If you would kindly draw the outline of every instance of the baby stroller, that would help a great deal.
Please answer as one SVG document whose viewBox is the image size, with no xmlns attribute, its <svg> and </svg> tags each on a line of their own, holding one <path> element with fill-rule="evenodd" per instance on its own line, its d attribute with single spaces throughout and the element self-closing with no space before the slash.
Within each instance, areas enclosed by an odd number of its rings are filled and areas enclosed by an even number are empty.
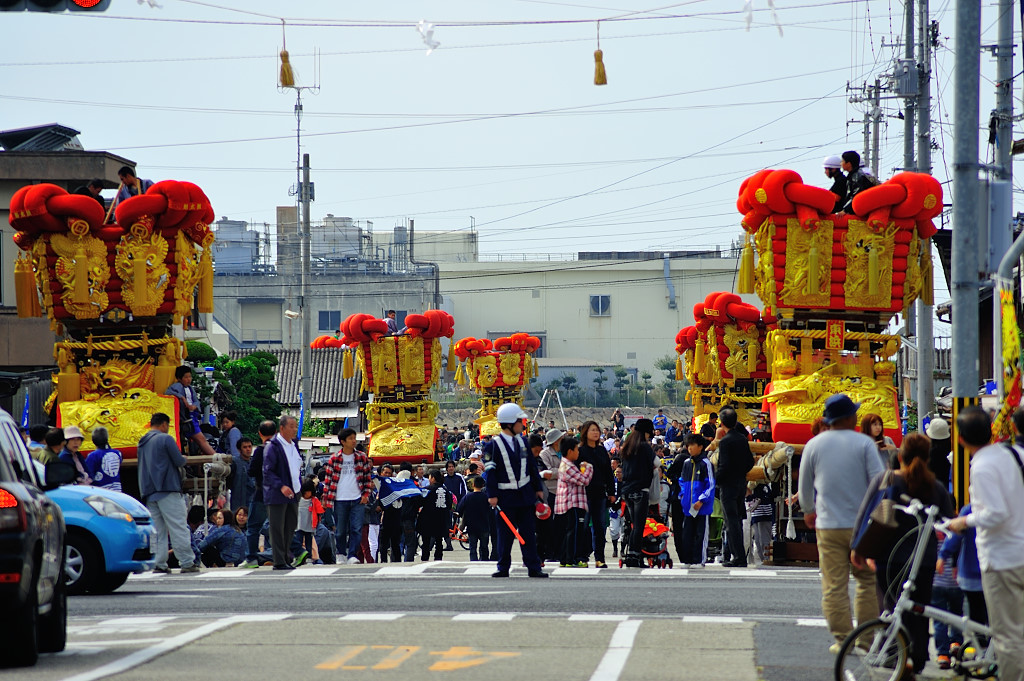
<svg viewBox="0 0 1024 681">
<path fill-rule="evenodd" d="M 673 568 L 673 562 L 668 552 L 668 539 L 671 535 L 669 528 L 655 515 L 647 519 L 644 527 L 640 553 L 636 555 L 625 555 L 625 550 L 619 562 L 619 567 L 644 567 Z M 623 533 L 626 537 L 631 531 L 631 519 L 628 513 L 624 515 Z"/>
<path fill-rule="evenodd" d="M 645 524 L 641 549 L 641 560 L 646 560 L 648 567 L 673 568 L 673 563 L 668 552 L 668 539 L 671 533 L 668 527 L 657 518 L 648 518 Z"/>
</svg>

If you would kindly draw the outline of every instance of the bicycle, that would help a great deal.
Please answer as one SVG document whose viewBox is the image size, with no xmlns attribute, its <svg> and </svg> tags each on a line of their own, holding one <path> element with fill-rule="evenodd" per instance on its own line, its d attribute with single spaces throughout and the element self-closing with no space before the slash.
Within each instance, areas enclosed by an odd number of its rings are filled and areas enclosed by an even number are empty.
<svg viewBox="0 0 1024 681">
<path fill-rule="evenodd" d="M 459 526 L 459 518 L 457 515 L 453 515 L 453 525 L 449 530 L 449 536 L 452 541 L 457 541 L 463 550 L 468 551 L 470 547 L 468 533 Z"/>
<path fill-rule="evenodd" d="M 994 651 L 991 645 L 991 629 L 972 620 L 912 599 L 911 592 L 925 555 L 929 537 L 936 530 L 949 535 L 946 522 L 936 523 L 939 510 L 936 506 L 926 506 L 914 498 L 906 506 L 896 505 L 896 509 L 916 518 L 918 523 L 916 544 L 906 580 L 902 584 L 901 593 L 892 610 L 884 612 L 879 618 L 862 623 L 844 640 L 835 663 L 835 681 L 897 681 L 905 674 L 910 655 L 909 637 L 901 623 L 901 616 L 907 613 L 941 622 L 961 630 L 964 637 L 964 643 L 955 654 L 951 668 L 959 677 L 980 679 L 995 677 L 997 668 Z"/>
</svg>

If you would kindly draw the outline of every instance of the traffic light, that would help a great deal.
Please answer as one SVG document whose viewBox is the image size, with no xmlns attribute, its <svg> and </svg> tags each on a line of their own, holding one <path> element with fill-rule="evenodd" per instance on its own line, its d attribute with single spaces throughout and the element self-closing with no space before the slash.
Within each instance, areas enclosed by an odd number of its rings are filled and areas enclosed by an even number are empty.
<svg viewBox="0 0 1024 681">
<path fill-rule="evenodd" d="M 0 11 L 58 12 L 71 11 L 104 11 L 108 9 L 111 0 L 0 0 Z"/>
</svg>

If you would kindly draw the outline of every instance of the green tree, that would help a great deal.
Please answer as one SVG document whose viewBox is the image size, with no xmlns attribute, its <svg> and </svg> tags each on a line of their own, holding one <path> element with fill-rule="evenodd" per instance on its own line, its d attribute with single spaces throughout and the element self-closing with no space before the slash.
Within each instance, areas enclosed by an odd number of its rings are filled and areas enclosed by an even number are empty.
<svg viewBox="0 0 1024 681">
<path fill-rule="evenodd" d="M 209 345 L 203 342 L 194 340 L 187 340 L 185 344 L 188 362 L 199 368 L 209 365 L 217 360 L 217 352 Z"/>
<path fill-rule="evenodd" d="M 599 405 L 606 395 L 608 391 L 604 388 L 604 384 L 609 380 L 605 375 L 606 371 L 604 367 L 595 367 L 593 371 L 595 375 L 593 382 L 595 386 L 595 391 L 597 398 L 597 404 Z"/>
<path fill-rule="evenodd" d="M 666 398 L 675 405 L 678 392 L 678 385 L 675 372 L 676 360 L 670 354 L 655 360 L 655 369 L 665 372 L 666 377 L 659 386 L 664 390 Z"/>
<path fill-rule="evenodd" d="M 629 383 L 628 377 L 630 372 L 622 366 L 620 365 L 613 368 L 613 373 L 615 377 L 614 386 L 619 392 L 620 396 L 624 391 L 626 395 L 627 406 L 629 401 L 629 395 L 627 387 Z"/>
<path fill-rule="evenodd" d="M 578 380 L 576 374 L 566 373 L 559 378 L 562 387 L 568 392 L 572 392 L 575 388 Z"/>
<path fill-rule="evenodd" d="M 274 354 L 257 351 L 236 360 L 229 360 L 224 363 L 224 375 L 232 389 L 226 409 L 237 411 L 239 427 L 245 433 L 255 433 L 261 420 L 275 419 L 280 416 L 283 407 L 272 397 L 280 391 L 272 369 L 278 362 Z M 217 362 L 227 358 L 222 356 Z"/>
</svg>

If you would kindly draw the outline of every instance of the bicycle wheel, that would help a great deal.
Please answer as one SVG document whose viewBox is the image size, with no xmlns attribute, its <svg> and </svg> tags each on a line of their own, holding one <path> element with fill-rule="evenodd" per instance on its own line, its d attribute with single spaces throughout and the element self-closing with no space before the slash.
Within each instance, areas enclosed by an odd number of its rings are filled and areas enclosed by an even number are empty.
<svg viewBox="0 0 1024 681">
<path fill-rule="evenodd" d="M 906 634 L 902 629 L 897 629 L 895 637 L 888 643 L 886 642 L 890 635 L 890 628 L 899 625 L 876 618 L 860 625 L 845 639 L 837 656 L 835 666 L 835 681 L 897 681 L 904 673 L 906 664 L 909 659 L 909 647 Z"/>
</svg>

